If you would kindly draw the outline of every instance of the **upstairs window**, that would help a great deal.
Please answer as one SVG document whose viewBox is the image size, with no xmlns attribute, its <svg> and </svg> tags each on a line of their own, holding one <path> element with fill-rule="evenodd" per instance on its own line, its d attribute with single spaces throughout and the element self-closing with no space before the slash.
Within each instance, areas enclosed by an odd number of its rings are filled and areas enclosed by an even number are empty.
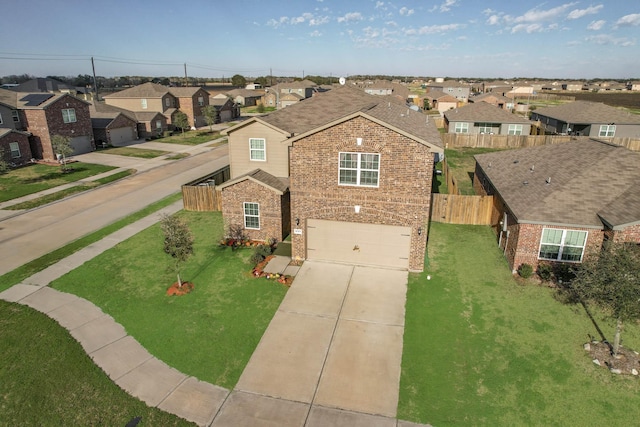
<svg viewBox="0 0 640 427">
<path fill-rule="evenodd" d="M 143 99 L 145 98 L 141 99 L 141 108 L 143 109 L 147 109 L 147 99 Z"/>
<path fill-rule="evenodd" d="M 380 155 L 373 153 L 350 153 L 339 153 L 339 185 L 363 186 L 372 187 L 377 187 L 379 184 L 380 160 Z"/>
<path fill-rule="evenodd" d="M 16 110 L 12 110 L 12 116 L 13 120 L 15 123 L 19 123 L 20 121 L 19 112 Z M 0 122 L 1 124 L 1 120 L 0 118 Z"/>
<path fill-rule="evenodd" d="M 72 123 L 76 122 L 76 118 L 75 109 L 71 108 L 69 109 L 62 109 L 63 122 L 66 123 Z"/>
<path fill-rule="evenodd" d="M 245 228 L 250 229 L 260 229 L 260 221 L 259 204 L 252 202 L 244 202 L 244 218 Z"/>
<path fill-rule="evenodd" d="M 262 138 L 252 138 L 249 140 L 250 146 L 250 160 L 255 161 L 266 161 L 266 140 Z"/>
<path fill-rule="evenodd" d="M 599 137 L 614 137 L 616 129 L 616 125 L 601 125 L 600 128 L 599 133 Z"/>
<path fill-rule="evenodd" d="M 201 95 L 199 98 L 198 96 L 198 105 L 200 106 L 204 106 L 204 99 Z"/>
<path fill-rule="evenodd" d="M 165 98 L 165 105 L 166 107 L 170 107 L 171 105 L 171 101 L 169 97 Z M 146 99 L 145 101 L 145 106 L 146 104 Z M 146 108 L 146 107 L 147 106 L 143 107 Z"/>
<path fill-rule="evenodd" d="M 581 262 L 583 255 L 587 237 L 587 231 L 582 231 L 544 228 L 542 232 L 541 242 L 539 254 L 539 259 L 570 262 Z"/>
</svg>

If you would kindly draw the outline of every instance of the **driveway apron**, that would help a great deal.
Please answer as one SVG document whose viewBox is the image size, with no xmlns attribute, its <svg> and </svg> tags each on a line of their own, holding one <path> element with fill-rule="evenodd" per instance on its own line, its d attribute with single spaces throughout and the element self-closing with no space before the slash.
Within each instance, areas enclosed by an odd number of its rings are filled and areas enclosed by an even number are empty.
<svg viewBox="0 0 640 427">
<path fill-rule="evenodd" d="M 314 407 L 335 408 L 361 413 L 395 417 L 397 409 L 404 327 L 404 316 L 408 273 L 404 271 L 306 261 L 300 271 L 246 367 L 236 387 L 236 392 L 256 394 L 310 405 L 314 414 Z"/>
</svg>

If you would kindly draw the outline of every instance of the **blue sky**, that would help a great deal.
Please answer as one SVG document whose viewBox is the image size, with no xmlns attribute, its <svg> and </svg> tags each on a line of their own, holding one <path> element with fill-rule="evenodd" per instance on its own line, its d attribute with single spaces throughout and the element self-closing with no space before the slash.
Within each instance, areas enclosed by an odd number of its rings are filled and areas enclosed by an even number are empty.
<svg viewBox="0 0 640 427">
<path fill-rule="evenodd" d="M 90 56 L 96 57 L 96 74 L 107 76 L 130 75 L 183 76 L 185 62 L 189 76 L 219 77 L 237 74 L 256 77 L 270 74 L 302 77 L 308 74 L 342 76 L 361 74 L 469 77 L 615 78 L 640 78 L 640 3 L 635 0 L 589 1 L 550 1 L 440 0 L 436 1 L 328 0 L 289 1 L 285 0 L 194 0 L 186 2 L 174 0 L 106 0 L 22 0 L 14 5 L 22 9 L 13 19 L 5 17 L 0 28 L 0 75 L 29 73 L 37 76 L 91 74 Z"/>
</svg>

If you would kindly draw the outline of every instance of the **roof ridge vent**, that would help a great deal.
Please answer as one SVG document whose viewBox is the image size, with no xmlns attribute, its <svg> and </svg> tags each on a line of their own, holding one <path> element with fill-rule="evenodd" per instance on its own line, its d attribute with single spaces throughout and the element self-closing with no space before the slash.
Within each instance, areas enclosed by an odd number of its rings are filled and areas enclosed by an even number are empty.
<svg viewBox="0 0 640 427">
<path fill-rule="evenodd" d="M 550 185 L 551 181 L 551 177 L 548 177 L 545 182 L 546 182 L 547 185 Z"/>
</svg>

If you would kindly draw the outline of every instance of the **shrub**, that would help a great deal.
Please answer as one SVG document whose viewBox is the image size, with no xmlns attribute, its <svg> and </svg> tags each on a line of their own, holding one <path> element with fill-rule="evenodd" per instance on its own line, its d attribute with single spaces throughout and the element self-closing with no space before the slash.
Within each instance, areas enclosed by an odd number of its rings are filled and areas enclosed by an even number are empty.
<svg viewBox="0 0 640 427">
<path fill-rule="evenodd" d="M 521 277 L 526 279 L 531 277 L 533 273 L 533 268 L 530 264 L 524 263 L 518 267 L 518 273 Z"/>
<path fill-rule="evenodd" d="M 272 247 L 269 245 L 264 244 L 266 245 L 260 245 L 255 247 L 254 252 L 251 258 L 251 262 L 255 265 L 259 264 L 261 262 L 268 256 L 272 254 Z"/>
<path fill-rule="evenodd" d="M 541 264 L 538 266 L 537 273 L 538 275 L 542 280 L 547 282 L 552 280 L 553 278 L 553 268 L 551 265 L 547 264 Z"/>
</svg>

